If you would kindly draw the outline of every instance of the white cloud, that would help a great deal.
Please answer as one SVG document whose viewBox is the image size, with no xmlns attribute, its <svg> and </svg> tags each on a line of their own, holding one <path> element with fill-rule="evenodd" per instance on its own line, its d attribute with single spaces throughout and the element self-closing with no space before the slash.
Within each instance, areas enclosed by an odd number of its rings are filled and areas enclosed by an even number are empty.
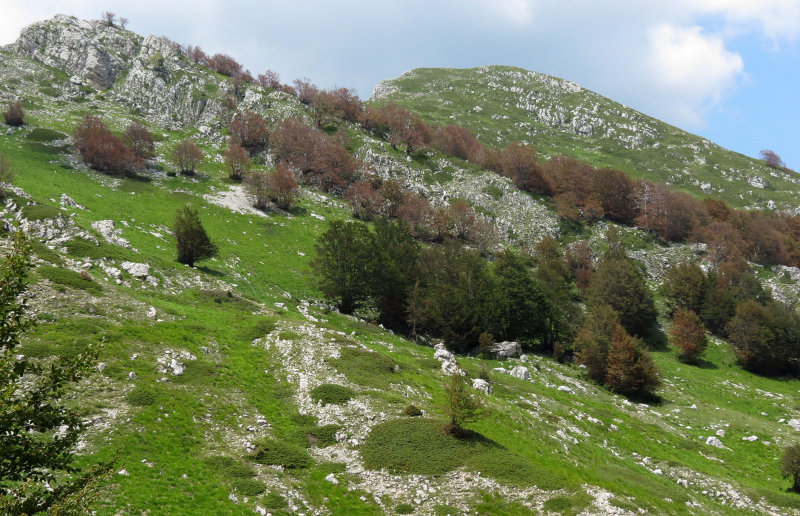
<svg viewBox="0 0 800 516">
<path fill-rule="evenodd" d="M 661 95 L 662 100 L 671 103 L 671 107 L 681 122 L 696 126 L 701 125 L 704 111 L 720 102 L 724 94 L 734 88 L 743 75 L 744 65 L 741 55 L 727 50 L 723 41 L 718 37 L 705 33 L 701 27 L 678 27 L 666 24 L 662 24 L 650 31 L 650 54 L 646 65 L 655 80 L 652 85 Z"/>
<path fill-rule="evenodd" d="M 777 45 L 782 40 L 793 42 L 800 36 L 800 0 L 690 0 L 688 7 L 693 12 L 703 15 L 718 15 L 724 17 L 729 24 L 733 24 L 729 29 L 747 30 L 755 25 L 758 31 L 765 37 Z"/>
</svg>

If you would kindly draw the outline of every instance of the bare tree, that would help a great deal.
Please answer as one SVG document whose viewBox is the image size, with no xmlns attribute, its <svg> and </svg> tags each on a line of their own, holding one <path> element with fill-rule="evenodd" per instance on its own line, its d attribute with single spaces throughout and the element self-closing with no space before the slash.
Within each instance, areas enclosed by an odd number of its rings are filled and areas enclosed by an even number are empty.
<svg viewBox="0 0 800 516">
<path fill-rule="evenodd" d="M 119 24 L 122 29 L 126 29 L 126 27 L 129 22 L 129 20 L 125 17 L 120 17 L 119 20 Z"/>
<path fill-rule="evenodd" d="M 200 148 L 193 142 L 187 138 L 176 146 L 171 156 L 173 162 L 180 170 L 181 174 L 188 175 L 195 175 L 195 170 L 197 166 L 203 159 L 203 154 Z"/>
<path fill-rule="evenodd" d="M 781 168 L 785 166 L 784 162 L 777 153 L 769 149 L 765 149 L 760 151 L 760 155 L 762 159 L 766 162 L 767 166 L 774 168 Z"/>
<path fill-rule="evenodd" d="M 104 11 L 101 16 L 101 19 L 110 27 L 114 26 L 114 22 L 116 21 L 116 15 L 114 12 L 108 11 Z"/>
</svg>

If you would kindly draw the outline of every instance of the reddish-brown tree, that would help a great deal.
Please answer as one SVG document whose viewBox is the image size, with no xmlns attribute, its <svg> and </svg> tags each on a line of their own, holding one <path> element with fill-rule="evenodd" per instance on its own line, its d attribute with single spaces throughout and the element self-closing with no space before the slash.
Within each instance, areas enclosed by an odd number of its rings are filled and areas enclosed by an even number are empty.
<svg viewBox="0 0 800 516">
<path fill-rule="evenodd" d="M 658 372 L 650 354 L 645 348 L 641 340 L 628 334 L 620 325 L 612 336 L 610 348 L 608 352 L 606 377 L 605 384 L 614 391 L 627 396 L 635 396 L 652 395 L 661 383 Z"/>
<path fill-rule="evenodd" d="M 301 79 L 296 79 L 294 82 L 294 89 L 300 102 L 307 105 L 311 105 L 320 93 L 320 90 L 307 78 Z"/>
<path fill-rule="evenodd" d="M 632 199 L 633 187 L 633 182 L 624 172 L 614 169 L 600 169 L 595 172 L 592 183 L 593 196 L 598 200 L 603 209 L 606 218 L 624 224 L 632 224 L 635 214 L 635 207 Z"/>
<path fill-rule="evenodd" d="M 767 166 L 774 168 L 784 168 L 785 164 L 778 154 L 773 151 L 769 149 L 765 149 L 760 151 L 760 155 L 762 159 L 766 162 Z"/>
<path fill-rule="evenodd" d="M 258 209 L 265 209 L 268 204 L 270 196 L 269 180 L 270 176 L 268 172 L 261 170 L 257 170 L 251 172 L 245 176 L 243 183 L 246 192 L 251 199 L 253 206 Z"/>
<path fill-rule="evenodd" d="M 693 311 L 682 308 L 678 308 L 675 312 L 670 325 L 669 334 L 670 341 L 677 350 L 679 360 L 686 363 L 694 364 L 699 361 L 707 346 L 708 342 L 706 331 L 697 314 Z"/>
<path fill-rule="evenodd" d="M 208 65 L 208 56 L 199 46 L 195 46 L 189 45 L 186 50 L 186 56 L 191 60 L 198 64 Z"/>
<path fill-rule="evenodd" d="M 476 219 L 474 210 L 469 202 L 464 199 L 455 199 L 451 201 L 449 209 L 452 222 L 453 234 L 456 238 L 467 239 L 474 224 Z"/>
<path fill-rule="evenodd" d="M 19 126 L 23 124 L 24 113 L 21 102 L 17 100 L 18 101 L 9 101 L 7 110 L 3 112 L 4 119 L 6 124 L 10 126 Z"/>
<path fill-rule="evenodd" d="M 396 216 L 407 224 L 410 228 L 412 235 L 416 237 L 424 237 L 428 235 L 432 219 L 432 210 L 429 201 L 411 192 L 405 192 L 403 198 L 396 211 Z"/>
<path fill-rule="evenodd" d="M 267 69 L 263 74 L 259 74 L 257 78 L 259 85 L 266 88 L 270 88 L 274 90 L 278 90 L 281 87 L 280 76 L 277 72 Z"/>
<path fill-rule="evenodd" d="M 594 268 L 593 252 L 585 240 L 579 240 L 567 251 L 567 264 L 575 279 L 576 286 L 579 288 L 581 292 L 585 292 L 589 287 Z"/>
<path fill-rule="evenodd" d="M 108 11 L 104 11 L 101 16 L 103 21 L 110 27 L 114 25 L 114 23 L 116 20 L 116 14 L 113 12 Z"/>
<path fill-rule="evenodd" d="M 229 133 L 239 141 L 241 145 L 251 153 L 256 152 L 264 148 L 267 144 L 269 136 L 269 131 L 266 120 L 258 114 L 250 110 L 247 110 L 236 115 L 229 125 Z"/>
<path fill-rule="evenodd" d="M 368 221 L 373 219 L 382 213 L 385 201 L 379 190 L 375 189 L 369 182 L 358 182 L 350 185 L 345 196 L 346 199 L 350 202 L 353 207 L 355 216 L 360 219 Z"/>
<path fill-rule="evenodd" d="M 437 128 L 433 140 L 435 147 L 443 153 L 478 164 L 483 164 L 484 160 L 484 146 L 478 140 L 472 132 L 465 128 L 453 125 Z"/>
<path fill-rule="evenodd" d="M 233 57 L 218 52 L 208 59 L 208 66 L 215 71 L 225 76 L 233 77 L 242 71 L 242 65 L 236 61 Z"/>
<path fill-rule="evenodd" d="M 532 147 L 519 145 L 515 142 L 503 148 L 501 160 L 502 174 L 512 180 L 520 189 L 542 195 L 552 195 L 552 188 L 544 174 L 544 170 L 539 164 L 537 160 L 536 151 Z"/>
<path fill-rule="evenodd" d="M 141 124 L 133 121 L 127 128 L 122 138 L 130 150 L 140 159 L 148 159 L 154 156 L 155 147 L 153 137 L 149 130 Z"/>
<path fill-rule="evenodd" d="M 355 90 L 347 88 L 339 88 L 328 92 L 336 112 L 336 116 L 348 122 L 358 123 L 363 119 L 364 113 L 364 108 Z"/>
<path fill-rule="evenodd" d="M 194 142 L 187 138 L 178 144 L 174 149 L 171 155 L 172 162 L 179 168 L 181 174 L 188 175 L 195 175 L 196 169 L 204 157 L 201 150 Z"/>
<path fill-rule="evenodd" d="M 249 169 L 250 165 L 250 156 L 246 149 L 240 145 L 238 139 L 234 138 L 229 138 L 228 143 L 228 147 L 225 153 L 224 158 L 226 163 L 230 169 L 229 179 L 238 181 L 242 179 Z"/>
<path fill-rule="evenodd" d="M 300 193 L 300 188 L 293 174 L 285 162 L 278 162 L 274 170 L 269 176 L 267 180 L 267 187 L 270 199 L 280 208 L 284 210 L 289 210 Z"/>
<path fill-rule="evenodd" d="M 468 239 L 474 243 L 477 250 L 483 255 L 489 254 L 493 251 L 500 241 L 500 237 L 496 225 L 492 219 L 485 215 L 481 214 L 476 216 L 468 231 Z"/>
<path fill-rule="evenodd" d="M 87 114 L 76 127 L 73 134 L 73 139 L 76 149 L 82 155 L 83 161 L 89 164 L 94 169 L 112 174 L 118 174 L 133 176 L 142 169 L 142 162 L 125 144 L 121 139 L 111 133 L 107 126 L 100 118 Z"/>
</svg>

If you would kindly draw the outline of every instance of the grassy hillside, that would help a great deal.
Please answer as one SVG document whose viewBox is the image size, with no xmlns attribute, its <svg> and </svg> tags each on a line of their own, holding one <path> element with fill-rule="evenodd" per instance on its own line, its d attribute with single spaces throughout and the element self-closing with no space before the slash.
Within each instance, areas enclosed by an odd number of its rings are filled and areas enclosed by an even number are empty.
<svg viewBox="0 0 800 516">
<path fill-rule="evenodd" d="M 486 145 L 501 146 L 516 140 L 532 145 L 544 156 L 563 155 L 587 161 L 595 166 L 619 168 L 635 176 L 668 183 L 691 193 L 719 197 L 734 206 L 766 208 L 773 205 L 792 211 L 797 207 L 800 177 L 795 174 L 772 170 L 762 162 L 720 147 L 709 140 L 691 134 L 631 109 L 569 81 L 513 67 L 487 66 L 473 69 L 426 68 L 410 71 L 397 78 L 380 82 L 371 100 L 378 103 L 395 102 L 422 116 L 425 120 L 442 124 L 457 124 L 471 129 Z"/>
<path fill-rule="evenodd" d="M 659 403 L 636 404 L 588 381 L 583 368 L 537 356 L 508 360 L 457 357 L 470 379 L 487 375 L 493 392 L 484 396 L 486 410 L 463 440 L 443 434 L 445 376 L 432 348 L 388 332 L 364 319 L 339 314 L 322 303 L 309 269 L 316 238 L 331 220 L 353 217 L 345 202 L 309 189 L 290 212 L 254 212 L 221 163 L 226 125 L 216 112 L 207 116 L 205 129 L 135 107 L 121 92 L 133 87 L 123 79 L 108 90 L 72 88 L 65 73 L 6 50 L 0 56 L 0 93 L 24 98 L 27 125 L 0 135 L 0 149 L 19 172 L 1 217 L 29 229 L 37 256 L 31 276 L 32 314 L 39 324 L 26 336 L 20 352 L 38 359 L 79 353 L 91 343 L 101 346 L 97 371 L 69 398 L 90 424 L 77 453 L 80 466 L 117 456 L 113 475 L 102 487 L 96 514 L 587 514 L 707 514 L 800 513 L 800 496 L 785 491 L 790 482 L 780 478 L 779 462 L 784 446 L 797 440 L 800 381 L 764 378 L 742 371 L 726 342 L 714 341 L 701 368 L 681 364 L 667 347 L 653 351 L 664 380 Z M 555 217 L 534 198 L 515 190 L 508 181 L 438 155 L 414 162 L 354 127 L 342 125 L 358 155 L 379 167 L 382 174 L 400 176 L 437 199 L 465 195 L 504 222 L 504 229 L 532 241 L 552 227 Z M 157 137 L 157 157 L 143 175 L 132 179 L 113 178 L 89 169 L 72 152 L 67 135 L 85 112 L 100 114 L 117 131 L 133 119 L 146 123 Z M 196 208 L 221 255 L 191 268 L 178 264 L 170 228 L 176 211 L 187 204 Z M 625 241 L 650 273 L 651 287 L 656 285 L 665 260 L 691 254 L 690 248 L 661 246 L 637 230 L 624 229 Z M 169 176 L 166 157 L 174 144 L 188 134 L 199 141 L 207 157 L 197 177 Z M 285 94 L 253 87 L 243 102 L 275 120 L 307 109 Z M 210 85 L 206 106 L 215 104 L 230 86 L 230 80 L 176 58 L 172 74 L 184 68 Z M 130 248 L 107 242 L 91 224 L 110 219 Z M 135 278 L 120 267 L 125 260 L 148 264 L 151 279 Z M 603 224 L 585 230 L 596 249 L 603 248 Z M 529 381 L 508 374 L 516 366 L 528 368 Z M 423 411 L 420 417 L 405 414 L 411 403 Z M 61 202 L 64 193 L 81 207 Z M 716 436 L 723 447 L 706 443 Z"/>
</svg>

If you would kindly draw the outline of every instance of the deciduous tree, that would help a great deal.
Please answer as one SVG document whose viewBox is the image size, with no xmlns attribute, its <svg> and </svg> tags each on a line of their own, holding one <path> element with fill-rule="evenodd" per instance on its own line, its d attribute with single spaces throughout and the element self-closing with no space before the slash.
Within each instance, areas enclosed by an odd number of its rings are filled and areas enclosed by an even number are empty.
<svg viewBox="0 0 800 516">
<path fill-rule="evenodd" d="M 782 458 L 781 467 L 781 473 L 784 478 L 791 477 L 793 478 L 793 483 L 791 489 L 796 493 L 800 493 L 800 444 L 795 443 L 786 447 Z"/>
<path fill-rule="evenodd" d="M 178 168 L 183 175 L 195 175 L 197 167 L 203 159 L 203 154 L 200 148 L 194 142 L 187 138 L 178 144 L 174 149 L 171 155 L 172 161 Z"/>
<path fill-rule="evenodd" d="M 148 159 L 154 156 L 155 146 L 152 134 L 145 126 L 136 122 L 132 122 L 127 128 L 122 138 L 129 149 L 140 159 Z"/>
<path fill-rule="evenodd" d="M 270 174 L 267 180 L 267 187 L 270 198 L 275 205 L 284 210 L 289 210 L 300 193 L 300 188 L 293 174 L 285 162 L 278 162 L 275 167 L 274 171 Z"/>
<path fill-rule="evenodd" d="M 366 224 L 359 222 L 348 222 L 337 220 L 331 222 L 328 228 L 317 240 L 315 247 L 317 256 L 311 263 L 317 285 L 328 300 L 332 301 L 342 313 L 351 313 L 366 302 L 370 297 L 370 289 L 375 270 L 375 237 Z"/>
<path fill-rule="evenodd" d="M 699 361 L 707 346 L 708 342 L 705 329 L 695 311 L 679 308 L 675 311 L 670 325 L 669 334 L 670 342 L 678 350 L 678 358 L 683 362 L 691 364 L 695 364 Z"/>
<path fill-rule="evenodd" d="M 651 356 L 639 339 L 630 335 L 620 326 L 615 331 L 612 337 L 607 360 L 606 385 L 614 391 L 627 396 L 643 396 L 652 395 L 660 384 L 659 375 Z"/>
<path fill-rule="evenodd" d="M 229 178 L 237 181 L 241 180 L 250 168 L 250 156 L 246 149 L 239 144 L 238 139 L 234 138 L 229 138 L 228 143 L 228 147 L 224 155 L 224 159 L 230 170 Z"/>
<path fill-rule="evenodd" d="M 229 126 L 229 133 L 238 140 L 243 147 L 251 153 L 256 152 L 265 148 L 268 142 L 269 132 L 266 120 L 258 114 L 250 110 L 245 110 L 234 117 Z"/>
</svg>

